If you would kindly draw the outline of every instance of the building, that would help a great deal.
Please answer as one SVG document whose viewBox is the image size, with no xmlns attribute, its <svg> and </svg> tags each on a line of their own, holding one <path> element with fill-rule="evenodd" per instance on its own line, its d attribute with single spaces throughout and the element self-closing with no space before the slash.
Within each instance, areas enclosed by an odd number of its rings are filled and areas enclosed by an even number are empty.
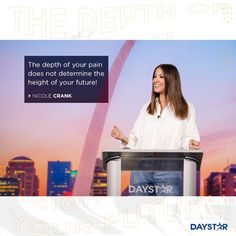
<svg viewBox="0 0 236 236">
<path fill-rule="evenodd" d="M 103 164 L 102 160 L 98 159 L 96 159 L 96 163 L 94 173 L 93 181 L 92 183 L 90 195 L 95 196 L 107 196 L 107 174 L 103 169 Z"/>
<path fill-rule="evenodd" d="M 52 161 L 48 162 L 48 168 L 47 187 L 47 195 L 50 196 L 63 196 L 67 194 L 65 193 L 71 192 L 71 162 L 65 161 Z"/>
<path fill-rule="evenodd" d="M 5 177 L 8 178 L 14 178 L 18 179 L 19 183 L 19 196 L 38 196 L 39 194 L 39 180 L 37 175 L 36 174 L 36 170 L 34 166 L 34 161 L 27 157 L 23 156 L 19 156 L 10 160 L 7 167 L 6 168 L 6 173 Z"/>
<path fill-rule="evenodd" d="M 73 189 L 76 178 L 77 174 L 78 176 L 78 171 L 76 170 L 71 170 L 70 173 L 70 191 L 68 192 L 64 192 L 64 196 L 72 196 L 73 194 Z"/>
<path fill-rule="evenodd" d="M 211 196 L 213 191 L 213 183 L 214 177 L 218 175 L 220 173 L 218 172 L 214 172 L 210 173 L 210 174 L 208 178 L 204 180 L 204 195 L 207 196 Z"/>
<path fill-rule="evenodd" d="M 204 180 L 204 195 L 207 196 L 236 196 L 236 164 L 232 164 L 224 168 L 224 172 L 212 172 L 207 179 Z"/>
<path fill-rule="evenodd" d="M 20 189 L 19 188 L 20 184 L 18 179 L 14 178 L 0 178 L 0 196 L 19 196 Z"/>
<path fill-rule="evenodd" d="M 70 172 L 71 180 L 71 184 L 70 182 L 71 189 L 70 187 L 71 194 L 73 192 L 73 188 L 75 183 L 76 178 L 78 174 L 78 170 L 71 170 Z"/>
</svg>

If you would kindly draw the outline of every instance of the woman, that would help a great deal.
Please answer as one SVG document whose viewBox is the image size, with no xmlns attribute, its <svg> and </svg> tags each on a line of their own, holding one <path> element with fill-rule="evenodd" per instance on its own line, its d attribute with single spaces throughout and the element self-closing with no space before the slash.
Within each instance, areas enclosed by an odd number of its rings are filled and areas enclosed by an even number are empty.
<svg viewBox="0 0 236 236">
<path fill-rule="evenodd" d="M 167 149 L 171 150 L 182 149 L 188 149 L 192 150 L 199 149 L 200 145 L 200 139 L 195 120 L 195 111 L 193 105 L 187 102 L 183 96 L 181 89 L 181 84 L 179 72 L 175 66 L 170 64 L 161 64 L 155 68 L 152 80 L 152 88 L 151 101 L 143 106 L 130 134 L 127 138 L 118 127 L 114 126 L 111 133 L 111 136 L 121 141 L 122 147 L 125 147 L 133 149 Z M 182 195 L 182 173 L 174 171 L 168 172 L 163 171 L 159 172 L 136 171 L 131 173 L 130 185 L 136 187 L 140 186 L 144 187 L 151 186 L 155 187 L 155 191 L 147 192 L 137 193 L 134 195 L 155 195 L 166 196 L 166 195 L 175 196 Z M 162 186 L 166 190 L 164 191 L 160 190 Z"/>
</svg>

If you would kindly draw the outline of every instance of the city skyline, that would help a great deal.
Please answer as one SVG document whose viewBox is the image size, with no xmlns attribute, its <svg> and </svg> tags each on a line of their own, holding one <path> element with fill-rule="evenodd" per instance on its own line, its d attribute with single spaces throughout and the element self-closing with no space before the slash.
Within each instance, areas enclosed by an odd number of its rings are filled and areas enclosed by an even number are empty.
<svg viewBox="0 0 236 236">
<path fill-rule="evenodd" d="M 71 196 L 73 188 L 75 176 L 78 174 L 78 171 L 73 169 L 70 161 L 62 161 L 59 160 L 55 161 L 48 161 L 47 194 L 44 196 Z M 204 184 L 200 187 L 205 189 L 202 196 L 236 196 L 236 164 L 231 163 L 227 163 L 227 166 L 222 169 L 223 170 L 217 172 L 213 170 L 208 177 L 204 179 Z M 93 176 L 93 180 L 91 184 L 90 196 L 106 196 L 107 192 L 107 173 L 103 170 L 102 165 L 102 160 L 97 157 Z M 0 175 L 0 196 L 20 196 L 20 181 L 16 177 L 12 179 L 12 176 L 7 176 L 8 165 L 5 168 L 6 170 L 4 175 L 3 171 Z M 121 177 L 121 196 L 127 196 L 126 189 L 129 183 L 130 171 L 123 171 Z M 19 160 L 34 162 L 33 160 L 27 157 L 23 156 L 17 156 L 8 161 L 10 162 L 16 160 L 19 162 Z M 67 176 L 69 176 L 70 181 L 66 180 L 67 186 L 54 187 L 55 184 L 62 184 Z M 50 171 L 57 175 L 54 178 L 50 177 Z M 48 184 L 50 184 L 51 188 Z"/>
<path fill-rule="evenodd" d="M 78 175 L 78 171 L 73 169 L 70 161 L 62 161 L 58 160 L 56 161 L 48 161 L 47 176 L 47 184 L 46 186 L 47 190 L 45 196 L 72 196 L 73 189 L 76 175 Z M 0 196 L 34 196 L 34 194 L 30 195 L 30 194 L 26 195 L 21 193 L 22 189 L 22 181 L 21 177 L 18 172 L 25 175 L 22 170 L 18 170 L 15 168 L 11 171 L 11 175 L 6 173 L 9 171 L 9 166 L 5 166 L 5 171 L 0 172 Z M 102 164 L 102 160 L 97 158 L 94 170 L 93 176 L 93 180 L 91 184 L 90 196 L 106 196 L 107 190 L 107 173 L 103 169 Z M 16 161 L 18 165 L 24 165 L 24 162 L 30 163 L 30 164 L 35 162 L 32 159 L 24 156 L 17 156 L 8 161 L 10 163 Z M 32 184 L 27 187 L 34 188 Z M 35 168 L 34 173 L 37 171 Z M 40 180 L 37 181 L 40 183 Z M 38 184 L 37 187 L 38 190 Z"/>
</svg>

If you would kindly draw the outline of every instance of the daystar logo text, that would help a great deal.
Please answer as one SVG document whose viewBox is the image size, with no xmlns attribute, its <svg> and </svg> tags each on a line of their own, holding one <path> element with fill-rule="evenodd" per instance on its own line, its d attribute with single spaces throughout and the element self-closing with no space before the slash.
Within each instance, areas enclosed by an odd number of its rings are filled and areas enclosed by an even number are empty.
<svg viewBox="0 0 236 236">
<path fill-rule="evenodd" d="M 220 224 L 190 224 L 190 229 L 193 230 L 216 230 L 214 231 L 223 230 L 228 230 L 228 224 L 224 224 L 218 223 Z"/>
<path fill-rule="evenodd" d="M 163 184 L 160 186 L 156 185 L 152 186 L 154 185 L 139 185 L 137 186 L 129 185 L 128 191 L 130 192 L 128 193 L 166 193 L 164 194 L 172 193 L 172 186 L 170 185 L 163 185 Z"/>
</svg>

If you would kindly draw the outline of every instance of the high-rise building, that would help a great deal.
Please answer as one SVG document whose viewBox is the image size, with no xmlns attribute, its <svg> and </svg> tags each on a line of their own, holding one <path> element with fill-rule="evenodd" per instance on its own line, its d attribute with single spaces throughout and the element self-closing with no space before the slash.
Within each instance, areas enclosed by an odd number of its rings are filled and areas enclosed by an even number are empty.
<svg viewBox="0 0 236 236">
<path fill-rule="evenodd" d="M 236 164 L 232 164 L 224 168 L 224 172 L 212 172 L 207 179 L 204 180 L 204 195 L 207 196 L 236 196 Z"/>
<path fill-rule="evenodd" d="M 90 195 L 95 196 L 107 196 L 107 172 L 104 171 L 102 165 L 103 167 L 103 163 L 102 160 L 98 159 L 96 159 L 96 163 L 94 173 L 93 181 L 92 183 Z"/>
<path fill-rule="evenodd" d="M 211 196 L 213 192 L 213 183 L 214 177 L 218 175 L 220 173 L 218 172 L 211 172 L 208 178 L 204 180 L 204 195 L 207 196 Z"/>
<path fill-rule="evenodd" d="M 70 192 L 71 188 L 71 173 L 70 175 L 71 169 L 71 162 L 65 161 L 49 161 L 48 164 L 48 169 L 47 188 L 47 195 L 50 196 L 62 196 L 66 194 L 64 193 Z"/>
<path fill-rule="evenodd" d="M 73 189 L 76 178 L 78 174 L 78 170 L 71 170 L 70 173 L 70 191 L 68 192 L 64 192 L 64 196 L 72 196 L 73 192 Z"/>
<path fill-rule="evenodd" d="M 0 178 L 0 196 L 19 196 L 19 189 L 20 191 L 19 187 L 20 183 L 19 185 L 19 180 L 15 178 Z"/>
<path fill-rule="evenodd" d="M 78 174 L 78 170 L 71 170 L 70 174 L 71 176 L 71 192 L 73 192 L 73 189 L 76 178 Z"/>
<path fill-rule="evenodd" d="M 36 170 L 34 166 L 34 161 L 27 157 L 23 156 L 19 156 L 10 160 L 7 167 L 6 168 L 6 173 L 5 177 L 8 178 L 15 178 L 19 180 L 19 195 L 22 196 L 38 196 L 39 194 L 39 180 L 36 174 Z"/>
</svg>

